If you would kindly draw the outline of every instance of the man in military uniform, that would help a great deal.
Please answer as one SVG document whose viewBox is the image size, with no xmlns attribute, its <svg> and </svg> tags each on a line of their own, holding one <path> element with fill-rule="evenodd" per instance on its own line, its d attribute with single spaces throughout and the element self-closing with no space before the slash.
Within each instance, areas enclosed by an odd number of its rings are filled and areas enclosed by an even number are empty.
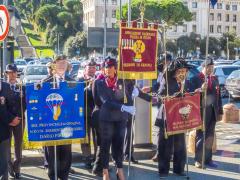
<svg viewBox="0 0 240 180">
<path fill-rule="evenodd" d="M 0 160 L 0 180 L 8 180 L 8 157 L 10 156 L 9 152 L 10 140 L 9 142 L 10 134 L 10 126 L 17 126 L 20 122 L 20 118 L 15 116 L 14 115 L 10 113 L 9 109 L 7 107 L 7 95 L 10 90 L 8 83 L 0 82 L 0 115 L 1 113 L 0 120 L 0 153 L 1 151 Z"/>
<path fill-rule="evenodd" d="M 80 77 L 79 77 L 78 81 L 87 83 L 84 85 L 87 85 L 86 86 L 84 90 L 85 98 L 85 104 L 87 111 L 87 113 L 85 117 L 88 142 L 83 142 L 81 143 L 81 147 L 85 161 L 85 165 L 87 169 L 91 169 L 93 160 L 91 157 L 91 144 L 90 146 L 91 138 L 91 133 L 94 144 L 94 159 L 96 155 L 96 151 L 97 147 L 96 142 L 95 131 L 93 131 L 92 117 L 92 113 L 95 105 L 94 106 L 94 102 L 92 92 L 92 84 L 95 78 L 96 68 L 96 62 L 92 59 L 86 64 L 83 75 Z"/>
<path fill-rule="evenodd" d="M 56 147 L 57 151 L 57 171 L 57 175 L 59 179 L 63 180 L 67 180 L 71 166 L 72 159 L 72 155 L 71 144 L 67 144 L 69 145 L 59 145 Z M 55 87 L 59 87 L 60 82 L 69 82 L 70 86 L 72 84 L 74 80 L 65 75 L 67 68 L 68 64 L 67 57 L 63 55 L 62 56 L 58 56 L 54 61 L 53 63 L 55 67 L 54 74 L 55 75 L 50 76 L 43 80 L 43 84 L 45 82 L 49 82 L 54 83 L 53 86 Z M 54 180 L 55 179 L 55 175 L 54 166 L 55 168 L 54 159 L 54 146 L 47 146 L 46 149 L 48 165 L 48 175 L 50 179 L 50 180 Z"/>
<path fill-rule="evenodd" d="M 11 143 L 11 138 L 13 134 L 14 140 L 14 151 L 15 157 L 13 163 L 10 156 L 9 158 L 8 163 L 9 170 L 9 174 L 16 179 L 20 179 L 20 168 L 22 157 L 22 147 L 23 137 L 25 126 L 25 117 L 24 113 L 26 109 L 25 92 L 25 87 L 20 84 L 18 84 L 17 79 L 17 66 L 14 64 L 8 64 L 6 67 L 6 71 L 7 83 L 9 84 L 10 88 L 7 99 L 8 99 L 7 103 L 10 111 L 14 116 L 21 117 L 21 121 L 18 126 L 12 127 L 10 129 L 10 145 Z M 9 154 L 11 154 L 11 149 L 9 146 Z"/>
<path fill-rule="evenodd" d="M 202 110 L 203 118 L 205 126 L 205 132 L 201 130 L 197 130 L 196 135 L 195 161 L 195 165 L 198 169 L 202 167 L 202 161 L 203 159 L 205 165 L 207 165 L 211 167 L 217 167 L 217 164 L 213 162 L 212 157 L 212 149 L 215 131 L 215 127 L 216 123 L 220 118 L 221 120 L 221 115 L 223 114 L 221 97 L 219 83 L 218 78 L 214 75 L 213 74 L 214 64 L 212 59 L 208 58 L 206 61 L 202 63 L 202 67 L 203 67 L 202 71 L 199 75 L 199 78 L 201 83 L 199 86 L 202 90 Z M 206 157 L 202 158 L 203 154 L 202 152 L 204 140 L 203 133 L 205 133 L 205 156 Z M 205 101 L 205 97 L 203 96 L 207 96 L 206 99 L 206 103 Z M 205 76 L 207 81 L 205 83 Z M 203 113 L 205 109 L 205 116 Z"/>
</svg>

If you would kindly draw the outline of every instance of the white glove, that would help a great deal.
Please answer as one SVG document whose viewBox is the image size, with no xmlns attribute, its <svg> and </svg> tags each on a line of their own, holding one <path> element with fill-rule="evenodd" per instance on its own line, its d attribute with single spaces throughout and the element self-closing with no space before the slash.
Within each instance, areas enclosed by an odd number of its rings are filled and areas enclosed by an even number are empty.
<svg viewBox="0 0 240 180">
<path fill-rule="evenodd" d="M 122 105 L 121 110 L 123 112 L 127 112 L 131 114 L 131 115 L 135 115 L 136 111 L 136 108 L 134 106 L 130 106 Z"/>
<path fill-rule="evenodd" d="M 132 92 L 132 99 L 133 99 L 139 96 L 139 92 L 138 88 L 134 87 L 133 91 Z"/>
</svg>

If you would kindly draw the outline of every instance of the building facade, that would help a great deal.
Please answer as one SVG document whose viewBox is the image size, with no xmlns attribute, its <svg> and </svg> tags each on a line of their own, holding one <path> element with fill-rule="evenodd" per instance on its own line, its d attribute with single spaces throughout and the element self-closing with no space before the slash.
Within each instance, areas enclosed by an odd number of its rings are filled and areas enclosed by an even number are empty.
<svg viewBox="0 0 240 180">
<path fill-rule="evenodd" d="M 84 29 L 87 29 L 87 27 L 104 27 L 104 4 L 105 0 L 81 0 L 81 1 L 83 5 L 83 15 L 84 13 L 83 19 Z M 106 10 L 106 18 L 107 28 L 111 28 L 115 26 L 117 20 L 116 17 L 117 8 L 118 9 L 120 4 L 120 0 L 106 0 L 107 7 Z M 128 1 L 125 0 L 122 0 L 122 4 L 124 4 Z"/>
<path fill-rule="evenodd" d="M 215 37 L 221 37 L 223 33 L 231 31 L 235 31 L 237 35 L 240 35 L 240 0 L 218 0 L 218 2 L 213 9 L 212 5 L 210 8 L 210 13 L 209 20 L 210 18 L 209 27 L 209 32 L 210 36 Z M 207 35 L 208 27 L 207 28 L 208 12 L 208 5 L 207 0 L 183 0 L 184 3 L 189 9 L 193 14 L 193 18 L 191 22 L 186 22 L 180 26 L 174 26 L 169 29 L 167 34 L 169 38 L 174 39 L 178 38 L 182 35 L 188 35 L 192 32 L 199 34 L 203 37 Z"/>
</svg>

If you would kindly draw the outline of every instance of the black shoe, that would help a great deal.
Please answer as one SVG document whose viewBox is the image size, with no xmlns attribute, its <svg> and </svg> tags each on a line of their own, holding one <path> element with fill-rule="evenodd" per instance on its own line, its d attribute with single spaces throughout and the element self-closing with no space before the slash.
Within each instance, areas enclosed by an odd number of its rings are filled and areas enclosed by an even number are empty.
<svg viewBox="0 0 240 180">
<path fill-rule="evenodd" d="M 88 169 L 92 169 L 92 163 L 91 162 L 87 162 L 86 164 L 85 162 L 85 168 Z"/>
<path fill-rule="evenodd" d="M 76 173 L 74 169 L 72 168 L 70 168 L 69 173 L 71 174 L 75 174 Z"/>
<path fill-rule="evenodd" d="M 168 177 L 168 174 L 159 173 L 160 179 L 164 179 Z"/>
<path fill-rule="evenodd" d="M 21 179 L 21 174 L 19 173 L 15 173 L 15 179 Z"/>
<path fill-rule="evenodd" d="M 138 161 L 136 160 L 135 159 L 132 155 L 131 160 L 131 162 L 135 164 L 138 164 Z"/>
</svg>

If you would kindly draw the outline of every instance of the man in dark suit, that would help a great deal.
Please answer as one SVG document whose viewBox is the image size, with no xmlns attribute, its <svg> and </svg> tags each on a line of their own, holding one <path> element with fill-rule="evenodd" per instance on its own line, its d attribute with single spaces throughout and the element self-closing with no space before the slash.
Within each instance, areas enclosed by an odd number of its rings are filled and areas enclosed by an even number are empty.
<svg viewBox="0 0 240 180">
<path fill-rule="evenodd" d="M 71 144 L 67 144 L 69 145 L 59 145 L 56 147 L 57 151 L 57 175 L 59 179 L 63 180 L 67 180 L 71 166 L 72 159 L 72 155 Z M 73 85 L 74 81 L 74 80 L 67 76 L 65 74 L 68 64 L 66 56 L 62 55 L 63 56 L 59 56 L 54 60 L 53 65 L 55 68 L 53 74 L 55 75 L 50 76 L 43 80 L 43 84 L 45 82 L 49 82 L 53 83 L 53 86 L 57 88 L 61 82 L 67 82 Z M 54 166 L 55 168 L 54 159 L 54 146 L 47 146 L 46 149 L 48 165 L 48 175 L 50 179 L 50 180 L 54 180 L 55 179 L 55 175 Z"/>
<path fill-rule="evenodd" d="M 9 174 L 16 179 L 20 179 L 20 167 L 22 156 L 22 147 L 23 137 L 25 126 L 25 117 L 24 113 L 26 109 L 25 92 L 25 86 L 18 84 L 17 79 L 17 66 L 14 64 L 8 64 L 6 67 L 6 71 L 7 83 L 9 84 L 10 88 L 7 98 L 7 104 L 11 113 L 15 116 L 21 117 L 22 118 L 20 123 L 16 126 L 10 128 L 10 143 L 11 145 L 12 134 L 14 138 L 14 151 L 15 157 L 13 163 L 10 156 L 9 158 L 8 163 L 9 170 Z M 9 154 L 11 154 L 11 147 L 9 147 Z"/>
<path fill-rule="evenodd" d="M 0 160 L 0 179 L 3 180 L 8 180 L 8 157 L 10 156 L 9 151 L 10 141 L 9 143 L 10 133 L 10 126 L 17 126 L 20 122 L 20 118 L 15 116 L 12 114 L 10 112 L 7 106 L 7 95 L 10 90 L 10 88 L 8 84 L 3 82 L 0 82 L 0 115 L 1 113 L 0 120 L 0 153 L 1 151 Z"/>
<path fill-rule="evenodd" d="M 197 130 L 196 135 L 195 162 L 196 160 L 195 165 L 198 169 L 202 167 L 202 160 L 203 160 L 205 164 L 211 167 L 217 167 L 217 164 L 213 162 L 212 157 L 212 149 L 215 131 L 215 127 L 216 123 L 220 118 L 221 120 L 221 115 L 223 114 L 221 97 L 219 84 L 218 79 L 214 74 L 213 76 L 214 65 L 213 60 L 209 58 L 202 65 L 203 69 L 201 73 L 199 74 L 199 78 L 201 83 L 199 86 L 202 90 L 202 117 L 204 121 L 205 127 L 205 132 L 201 130 Z M 205 133 L 205 157 L 203 158 L 202 159 L 203 152 L 202 154 L 204 139 L 203 133 Z M 203 113 L 205 109 L 205 119 Z M 205 83 L 205 76 L 207 76 L 206 79 L 207 80 Z M 206 99 L 206 103 L 205 100 L 205 96 L 207 96 Z"/>
</svg>

